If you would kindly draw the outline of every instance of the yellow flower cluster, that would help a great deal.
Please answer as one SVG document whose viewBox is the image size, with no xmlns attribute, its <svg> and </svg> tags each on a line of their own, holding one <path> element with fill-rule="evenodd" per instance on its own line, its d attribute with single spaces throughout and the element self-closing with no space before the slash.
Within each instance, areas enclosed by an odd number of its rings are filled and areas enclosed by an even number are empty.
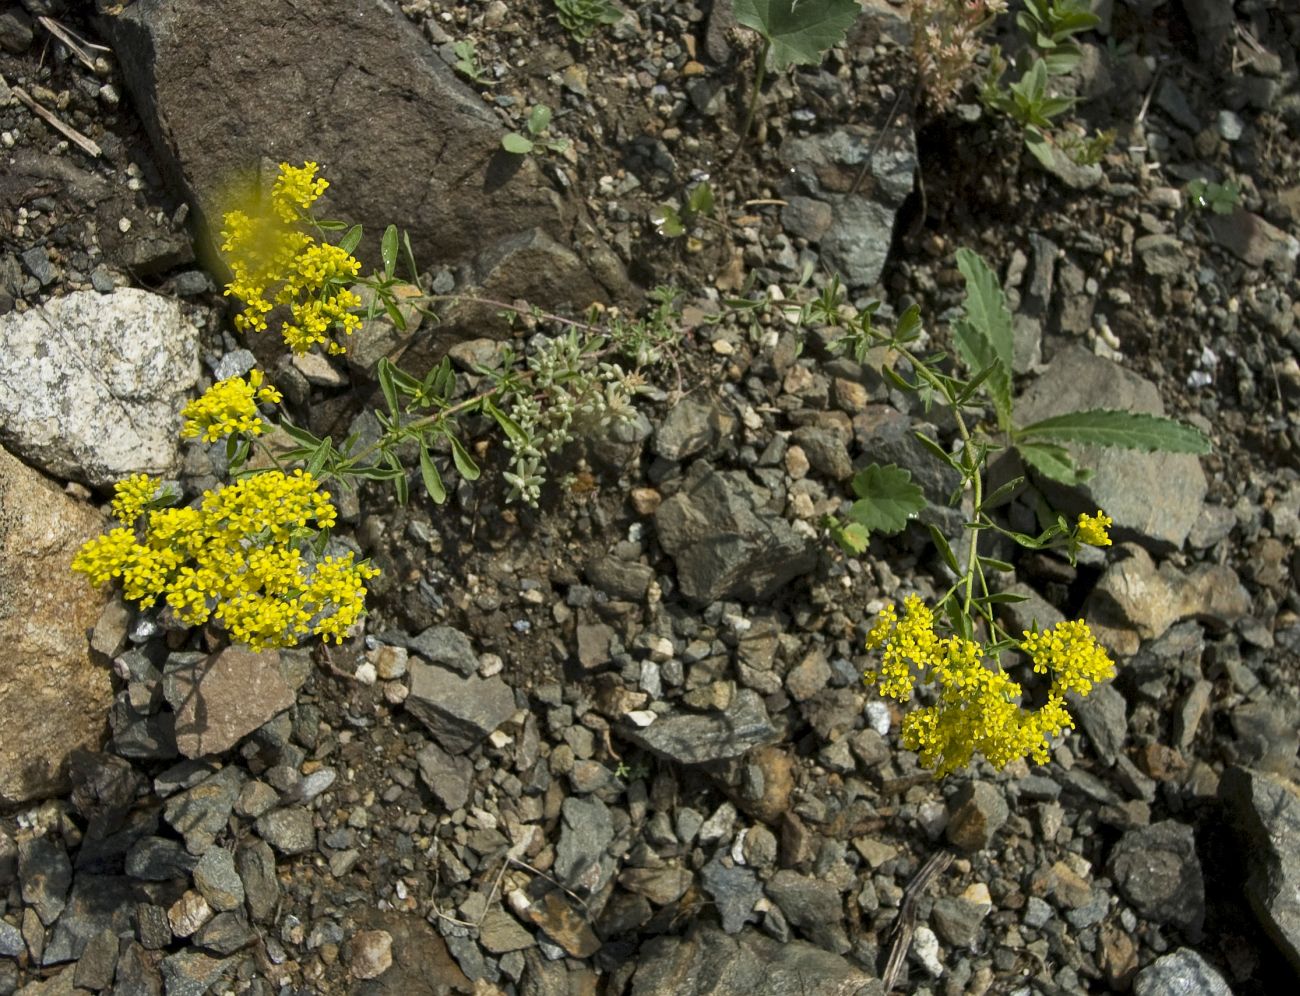
<svg viewBox="0 0 1300 996">
<path fill-rule="evenodd" d="M 1112 542 L 1106 530 L 1113 524 L 1112 518 L 1106 515 L 1099 509 L 1095 515 L 1080 514 L 1077 521 L 1077 539 L 1084 544 L 1099 547 L 1110 546 Z"/>
<path fill-rule="evenodd" d="M 219 381 L 198 398 L 188 403 L 182 410 L 183 423 L 181 434 L 182 438 L 201 438 L 206 442 L 213 442 L 222 437 L 236 433 L 261 434 L 265 425 L 258 413 L 258 402 L 279 403 L 282 399 L 280 392 L 272 386 L 263 386 L 263 373 L 255 369 L 249 373 L 247 380 L 238 376 Z"/>
<path fill-rule="evenodd" d="M 355 563 L 351 554 L 312 561 L 305 552 L 318 530 L 334 526 L 337 512 L 311 475 L 297 469 L 292 475 L 272 470 L 205 493 L 197 506 L 144 512 L 162 482 L 140 474 L 118 484 L 112 508 L 122 525 L 84 544 L 71 565 L 97 585 L 121 578 L 125 597 L 148 608 L 162 598 L 180 621 L 199 626 L 214 617 L 236 641 L 247 643 L 254 649 L 295 645 L 310 634 L 340 641 L 364 611 L 365 583 L 380 572 L 365 562 Z"/>
<path fill-rule="evenodd" d="M 1052 681 L 1045 704 L 1034 711 L 1021 707 L 1022 687 L 997 666 L 986 663 L 987 650 L 978 643 L 954 636 L 942 637 L 935 633 L 933 614 L 916 595 L 906 597 L 901 621 L 892 605 L 884 609 L 866 639 L 868 649 L 883 648 L 880 671 L 866 674 L 867 683 L 878 683 L 883 695 L 908 702 L 918 676 L 936 684 L 937 702 L 907 714 L 902 725 L 902 742 L 906 748 L 919 752 L 921 763 L 941 777 L 969 764 L 977 751 L 999 770 L 1013 760 L 1027 756 L 1041 764 L 1047 760 L 1049 739 L 1074 726 L 1063 697 L 1070 690 L 1086 696 L 1095 684 L 1113 676 L 1115 666 L 1083 621 L 1064 622 L 1045 632 L 1027 632 L 1019 648 L 1031 658 L 1036 673 L 1051 673 Z"/>
<path fill-rule="evenodd" d="M 331 353 L 342 353 L 345 349 L 329 335 L 334 328 L 349 336 L 362 324 L 356 312 L 363 302 L 347 285 L 360 272 L 360 262 L 337 246 L 317 242 L 301 228 L 312 205 L 328 186 L 327 180 L 316 178 L 317 164 L 309 162 L 299 169 L 282 162 L 267 205 L 257 204 L 252 197 L 244 208 L 225 212 L 221 249 L 233 274 L 225 293 L 242 301 L 245 310 L 234 321 L 241 331 L 266 331 L 270 314 L 277 305 L 289 308 L 290 318 L 282 324 L 282 335 L 293 352 L 300 355 L 319 342 Z"/>
</svg>

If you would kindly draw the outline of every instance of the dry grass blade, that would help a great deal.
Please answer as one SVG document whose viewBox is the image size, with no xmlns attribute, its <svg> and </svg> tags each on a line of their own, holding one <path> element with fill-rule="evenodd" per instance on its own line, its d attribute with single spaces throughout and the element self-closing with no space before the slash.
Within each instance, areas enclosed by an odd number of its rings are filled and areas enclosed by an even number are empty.
<svg viewBox="0 0 1300 996">
<path fill-rule="evenodd" d="M 952 851 L 940 850 L 931 856 L 905 888 L 903 900 L 893 930 L 896 936 L 882 978 L 885 993 L 892 991 L 909 949 L 915 925 L 915 902 L 927 886 L 945 870 L 954 859 Z"/>
<path fill-rule="evenodd" d="M 20 87 L 12 87 L 12 93 L 31 110 L 50 125 L 88 154 L 94 157 L 102 156 L 102 150 L 99 145 L 60 120 L 51 112 L 40 104 Z"/>
</svg>

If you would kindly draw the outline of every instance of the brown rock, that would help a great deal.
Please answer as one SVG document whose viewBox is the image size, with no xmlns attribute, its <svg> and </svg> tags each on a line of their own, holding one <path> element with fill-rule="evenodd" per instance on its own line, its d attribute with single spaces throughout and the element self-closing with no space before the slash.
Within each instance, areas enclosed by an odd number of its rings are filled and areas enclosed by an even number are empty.
<svg viewBox="0 0 1300 996">
<path fill-rule="evenodd" d="M 393 962 L 393 937 L 385 930 L 365 930 L 357 932 L 348 942 L 345 954 L 352 975 L 357 979 L 364 980 L 377 978 L 390 968 Z"/>
<path fill-rule="evenodd" d="M 553 941 L 574 957 L 581 958 L 591 957 L 602 945 L 589 922 L 570 906 L 559 890 L 554 890 L 526 910 L 527 915 Z"/>
<path fill-rule="evenodd" d="M 61 794 L 69 788 L 66 760 L 76 748 L 98 749 L 105 733 L 105 716 L 113 699 L 109 669 L 91 660 L 87 632 L 94 627 L 108 596 L 69 571 L 70 560 L 83 543 L 99 533 L 104 522 L 95 510 L 70 498 L 48 480 L 0 448 L 0 647 L 0 731 L 0 803 L 14 803 Z"/>
<path fill-rule="evenodd" d="M 173 701 L 176 712 L 176 742 L 181 755 L 193 758 L 222 752 L 293 704 L 295 695 L 280 672 L 278 651 L 254 652 L 244 647 L 228 647 L 206 659 L 191 670 L 176 672 Z"/>
<path fill-rule="evenodd" d="M 232 179 L 283 161 L 319 161 L 332 185 L 322 206 L 327 215 L 365 224 L 362 256 L 377 260 L 378 236 L 390 222 L 407 229 L 420 265 L 465 263 L 504 240 L 544 230 L 567 245 L 570 211 L 532 157 L 510 156 L 499 147 L 504 127 L 432 52 L 418 30 L 393 5 L 298 3 L 287 0 L 175 0 L 166 4 L 131 4 L 103 22 L 161 165 L 175 188 L 187 192 L 201 222 L 218 228 L 223 196 Z M 230 58 L 212 59 L 215 49 L 232 53 Z"/>
</svg>

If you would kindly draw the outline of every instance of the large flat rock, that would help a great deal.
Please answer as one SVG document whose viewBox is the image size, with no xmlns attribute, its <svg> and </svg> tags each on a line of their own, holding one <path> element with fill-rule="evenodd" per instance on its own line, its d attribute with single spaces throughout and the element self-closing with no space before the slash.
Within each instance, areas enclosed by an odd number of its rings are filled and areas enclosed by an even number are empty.
<svg viewBox="0 0 1300 996">
<path fill-rule="evenodd" d="M 361 251 L 367 263 L 377 263 L 377 239 L 388 222 L 407 228 L 421 266 L 469 261 L 495 242 L 539 228 L 565 243 L 570 211 L 532 157 L 510 156 L 499 148 L 505 130 L 474 92 L 457 80 L 416 29 L 389 0 L 343 3 L 320 0 L 143 0 L 123 6 L 98 0 L 102 22 L 163 169 L 173 186 L 188 197 L 204 223 L 219 226 L 223 195 L 233 179 L 284 162 L 318 161 L 332 186 L 319 206 L 328 215 L 364 224 L 368 236 Z"/>
<path fill-rule="evenodd" d="M 1118 539 L 1132 539 L 1159 552 L 1180 548 L 1198 517 L 1207 488 L 1205 476 L 1196 455 L 1074 445 L 1067 447 L 1079 466 L 1096 471 L 1092 479 L 1071 489 L 1046 480 L 1042 486 L 1061 509 L 1072 514 L 1103 509 L 1114 521 L 1113 535 Z M 1015 402 L 1016 421 L 1022 425 L 1071 412 L 1105 408 L 1164 416 L 1164 406 L 1156 385 L 1119 365 L 1074 345 L 1057 353 L 1042 376 L 1032 383 Z"/>
<path fill-rule="evenodd" d="M 101 532 L 102 519 L 92 508 L 74 499 L 0 448 L 0 648 L 0 801 L 6 805 L 63 793 L 69 788 L 67 759 L 76 748 L 98 749 L 106 732 L 105 716 L 113 699 L 109 669 L 91 660 L 87 631 L 94 626 L 107 597 L 68 569 L 73 555 L 84 542 Z"/>
</svg>

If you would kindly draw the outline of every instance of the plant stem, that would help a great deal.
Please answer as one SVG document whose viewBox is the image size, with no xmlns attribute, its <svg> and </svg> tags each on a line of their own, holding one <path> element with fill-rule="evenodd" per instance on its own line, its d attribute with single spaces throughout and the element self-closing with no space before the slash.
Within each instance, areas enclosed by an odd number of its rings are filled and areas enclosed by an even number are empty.
<svg viewBox="0 0 1300 996">
<path fill-rule="evenodd" d="M 728 160 L 734 159 L 743 146 L 752 126 L 758 104 L 761 88 L 765 77 L 766 65 L 770 47 L 770 41 L 765 38 L 757 63 L 754 80 L 750 92 L 746 116 L 735 147 Z"/>
</svg>

